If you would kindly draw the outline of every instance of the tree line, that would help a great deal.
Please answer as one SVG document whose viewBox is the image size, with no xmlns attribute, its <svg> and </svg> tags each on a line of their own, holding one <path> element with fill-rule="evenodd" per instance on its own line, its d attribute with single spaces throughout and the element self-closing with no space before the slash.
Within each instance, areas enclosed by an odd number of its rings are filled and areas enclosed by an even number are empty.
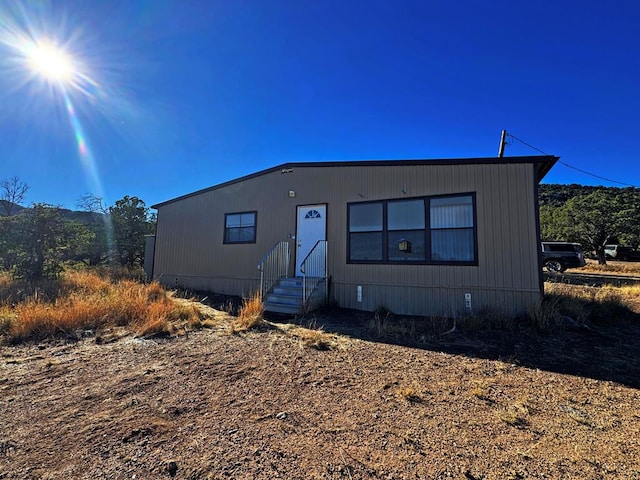
<svg viewBox="0 0 640 480">
<path fill-rule="evenodd" d="M 600 263 L 606 263 L 604 247 L 609 244 L 629 245 L 637 249 L 640 245 L 640 188 L 599 187 L 576 185 L 541 184 L 539 189 L 541 240 L 552 241 L 556 240 L 581 243 L 585 251 L 591 251 L 596 254 Z"/>
<path fill-rule="evenodd" d="M 107 207 L 101 198 L 91 194 L 84 195 L 78 202 L 79 211 L 72 211 L 47 203 L 34 203 L 29 207 L 21 206 L 29 186 L 16 177 L 0 181 L 0 269 L 11 273 L 14 278 L 29 280 L 57 277 L 63 270 L 65 264 L 80 263 L 90 266 L 107 264 L 134 267 L 141 267 L 144 257 L 145 235 L 155 233 L 155 217 L 142 200 L 134 196 L 126 196 Z"/>
</svg>

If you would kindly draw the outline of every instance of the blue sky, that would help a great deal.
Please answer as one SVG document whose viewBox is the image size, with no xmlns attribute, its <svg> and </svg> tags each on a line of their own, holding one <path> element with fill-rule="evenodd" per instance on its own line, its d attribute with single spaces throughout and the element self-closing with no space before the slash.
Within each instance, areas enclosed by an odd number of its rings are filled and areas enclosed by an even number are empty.
<svg viewBox="0 0 640 480">
<path fill-rule="evenodd" d="M 575 167 L 618 182 L 640 186 L 640 57 L 640 3 L 634 0 L 602 2 L 589 1 L 373 0 L 158 0 L 31 2 L 3 0 L 0 4 L 0 179 L 17 176 L 31 186 L 25 203 L 41 201 L 73 208 L 85 192 L 103 196 L 107 205 L 126 195 L 137 195 L 149 205 L 285 162 L 373 159 L 496 157 L 502 129 Z M 25 62 L 25 44 L 55 42 L 73 61 L 75 78 L 62 86 L 35 73 Z M 557 163 L 544 182 L 619 186 Z M 506 149 L 506 156 L 539 153 L 514 140 Z"/>
</svg>

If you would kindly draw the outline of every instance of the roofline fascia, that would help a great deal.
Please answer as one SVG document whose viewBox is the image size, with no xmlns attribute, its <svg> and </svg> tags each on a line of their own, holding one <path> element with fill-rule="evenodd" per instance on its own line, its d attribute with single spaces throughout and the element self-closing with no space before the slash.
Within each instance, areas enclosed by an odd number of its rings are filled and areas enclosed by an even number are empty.
<svg viewBox="0 0 640 480">
<path fill-rule="evenodd" d="M 186 194 L 155 204 L 150 207 L 156 209 L 163 206 L 195 196 L 268 174 L 294 168 L 325 167 L 346 167 L 397 166 L 423 166 L 462 165 L 485 164 L 537 164 L 538 180 L 539 183 L 560 158 L 552 155 L 538 156 L 490 157 L 465 158 L 435 159 L 378 160 L 323 161 L 319 162 L 289 162 L 272 167 Z"/>
</svg>

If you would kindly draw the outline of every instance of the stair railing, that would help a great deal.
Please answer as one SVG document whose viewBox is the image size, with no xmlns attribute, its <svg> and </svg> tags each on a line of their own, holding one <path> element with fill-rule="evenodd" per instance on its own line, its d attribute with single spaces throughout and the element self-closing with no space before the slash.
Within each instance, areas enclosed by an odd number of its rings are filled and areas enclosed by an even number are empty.
<svg viewBox="0 0 640 480">
<path fill-rule="evenodd" d="M 328 242 L 325 240 L 319 240 L 310 251 L 301 264 L 300 269 L 303 275 L 303 306 L 306 307 L 309 298 L 319 283 L 325 279 L 325 297 L 326 299 L 328 286 L 326 281 L 327 277 L 327 252 Z"/>
<path fill-rule="evenodd" d="M 288 241 L 278 241 L 259 262 L 257 266 L 260 273 L 260 294 L 261 298 L 269 291 L 279 278 L 288 276 L 290 257 L 290 249 Z"/>
</svg>

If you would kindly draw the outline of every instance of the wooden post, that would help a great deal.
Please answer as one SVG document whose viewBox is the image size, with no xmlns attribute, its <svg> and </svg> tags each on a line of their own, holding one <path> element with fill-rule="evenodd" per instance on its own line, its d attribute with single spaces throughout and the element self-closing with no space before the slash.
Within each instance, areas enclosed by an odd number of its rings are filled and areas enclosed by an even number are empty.
<svg viewBox="0 0 640 480">
<path fill-rule="evenodd" d="M 502 130 L 500 144 L 498 156 L 501 158 L 504 156 L 504 148 L 505 146 L 507 133 L 506 130 Z"/>
</svg>

